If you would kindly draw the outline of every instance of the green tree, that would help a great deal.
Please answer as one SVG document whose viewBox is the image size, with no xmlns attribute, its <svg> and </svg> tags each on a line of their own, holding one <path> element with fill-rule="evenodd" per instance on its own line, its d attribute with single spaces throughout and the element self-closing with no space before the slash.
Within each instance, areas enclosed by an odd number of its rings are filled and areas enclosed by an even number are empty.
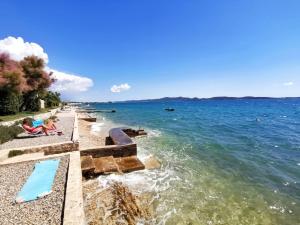
<svg viewBox="0 0 300 225">
<path fill-rule="evenodd" d="M 47 73 L 45 70 L 45 64 L 44 60 L 35 56 L 28 56 L 23 59 L 20 63 L 21 66 L 23 70 L 24 76 L 24 77 L 29 88 L 29 91 L 25 92 L 23 98 L 24 99 L 22 108 L 23 107 L 25 111 L 39 111 L 40 109 L 40 105 L 39 101 L 42 96 L 46 94 L 46 90 L 54 81 L 55 80 L 51 78 L 51 74 Z"/>
<path fill-rule="evenodd" d="M 44 98 L 46 106 L 47 107 L 55 107 L 59 106 L 60 102 L 61 104 L 60 93 L 56 92 L 48 91 L 45 96 Z"/>
</svg>

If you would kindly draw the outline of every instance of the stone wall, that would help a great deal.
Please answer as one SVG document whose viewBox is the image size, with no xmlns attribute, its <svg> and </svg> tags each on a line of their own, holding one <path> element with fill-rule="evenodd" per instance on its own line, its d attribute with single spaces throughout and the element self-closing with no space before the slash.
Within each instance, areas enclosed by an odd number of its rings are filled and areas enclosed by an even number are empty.
<svg viewBox="0 0 300 225">
<path fill-rule="evenodd" d="M 95 158 L 102 157 L 110 156 L 117 157 L 123 157 L 137 155 L 137 146 L 134 142 L 133 144 L 123 145 L 110 145 L 102 147 L 98 147 L 94 148 L 84 149 L 80 151 L 81 156 L 86 156 L 90 155 Z"/>
<path fill-rule="evenodd" d="M 44 154 L 47 155 L 62 153 L 67 152 L 78 151 L 79 149 L 79 143 L 77 142 L 73 142 L 72 141 L 65 143 L 61 143 L 57 145 L 51 145 L 47 147 L 45 147 L 40 151 L 44 151 Z"/>
<path fill-rule="evenodd" d="M 70 158 L 67 183 L 66 188 L 65 204 L 64 207 L 63 225 L 86 225 L 85 218 L 83 201 L 82 182 L 81 165 L 80 160 L 80 156 L 79 152 L 72 152 L 74 153 L 70 153 Z"/>
<path fill-rule="evenodd" d="M 35 153 L 40 152 L 44 152 L 45 155 L 57 154 L 67 152 L 78 151 L 79 149 L 79 144 L 71 141 L 66 141 L 68 142 L 65 142 L 54 144 L 41 145 L 37 146 L 27 147 L 22 148 L 6 149 L 7 154 L 11 151 L 21 151 L 25 154 Z"/>
</svg>

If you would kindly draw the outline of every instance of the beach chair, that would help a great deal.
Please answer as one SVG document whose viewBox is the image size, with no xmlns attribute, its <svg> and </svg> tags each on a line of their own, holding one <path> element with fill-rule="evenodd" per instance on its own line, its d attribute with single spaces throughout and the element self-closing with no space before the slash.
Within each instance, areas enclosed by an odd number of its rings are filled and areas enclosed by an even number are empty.
<svg viewBox="0 0 300 225">
<path fill-rule="evenodd" d="M 27 130 L 20 124 L 19 126 L 22 128 L 25 133 L 31 136 L 40 136 L 44 134 L 44 131 L 41 129 L 38 130 L 34 132 L 31 132 Z"/>
</svg>

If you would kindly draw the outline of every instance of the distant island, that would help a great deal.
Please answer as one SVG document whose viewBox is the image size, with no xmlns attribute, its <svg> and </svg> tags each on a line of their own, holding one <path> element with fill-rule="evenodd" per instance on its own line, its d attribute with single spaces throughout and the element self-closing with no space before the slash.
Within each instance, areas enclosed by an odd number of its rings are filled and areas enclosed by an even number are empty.
<svg viewBox="0 0 300 225">
<path fill-rule="evenodd" d="M 183 97 L 166 97 L 155 99 L 134 100 L 116 101 L 113 102 L 115 103 L 126 103 L 145 102 L 156 102 L 175 101 L 194 101 L 213 100 L 255 100 L 259 99 L 262 100 L 267 99 L 265 100 L 272 99 L 285 99 L 285 100 L 289 99 L 293 100 L 300 99 L 300 97 L 260 97 L 250 96 L 238 97 L 220 96 L 216 96 L 218 97 L 205 98 L 201 98 L 193 97 L 195 98 Z M 112 103 L 111 101 L 108 103 Z"/>
<path fill-rule="evenodd" d="M 166 97 L 155 99 L 150 99 L 132 100 L 116 101 L 96 102 L 97 101 L 91 102 L 90 102 L 69 101 L 68 103 L 72 103 L 76 104 L 81 103 L 91 104 L 96 103 L 110 103 L 108 104 L 117 103 L 130 103 L 149 102 L 158 102 L 177 101 L 196 101 L 215 100 L 268 100 L 272 99 L 276 100 L 300 100 L 300 97 L 261 97 L 251 96 L 237 97 L 223 96 L 219 96 L 207 98 L 203 98 L 193 97 L 194 98 L 187 97 L 183 97 L 179 96 L 181 97 Z"/>
</svg>

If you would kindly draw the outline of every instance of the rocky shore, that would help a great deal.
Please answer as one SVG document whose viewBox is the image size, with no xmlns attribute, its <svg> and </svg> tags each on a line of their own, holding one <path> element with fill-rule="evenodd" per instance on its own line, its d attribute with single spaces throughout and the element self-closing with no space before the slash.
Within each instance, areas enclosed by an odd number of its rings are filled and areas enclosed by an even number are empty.
<svg viewBox="0 0 300 225">
<path fill-rule="evenodd" d="M 153 210 L 150 204 L 150 198 L 146 196 L 138 195 L 133 194 L 130 189 L 126 186 L 119 182 L 114 182 L 106 186 L 101 185 L 97 179 L 96 179 L 83 182 L 84 201 L 85 207 L 85 215 L 87 220 L 87 224 L 92 225 L 109 225 L 122 224 L 135 225 L 139 222 L 143 224 L 150 224 L 153 217 Z"/>
<path fill-rule="evenodd" d="M 87 225 L 115 225 L 122 224 L 126 225 L 147 224 L 153 224 L 154 212 L 153 205 L 151 202 L 152 196 L 148 193 L 137 194 L 123 183 L 115 181 L 110 181 L 106 183 L 101 182 L 96 178 L 87 180 L 83 179 L 83 185 L 84 207 Z M 96 123 L 79 120 L 79 134 L 80 148 L 99 146 L 105 146 L 105 139 L 108 135 L 108 131 L 112 128 L 116 126 L 109 121 L 102 120 Z M 148 169 L 154 169 L 160 166 L 159 162 L 152 156 L 150 156 L 148 161 L 144 163 Z"/>
</svg>

